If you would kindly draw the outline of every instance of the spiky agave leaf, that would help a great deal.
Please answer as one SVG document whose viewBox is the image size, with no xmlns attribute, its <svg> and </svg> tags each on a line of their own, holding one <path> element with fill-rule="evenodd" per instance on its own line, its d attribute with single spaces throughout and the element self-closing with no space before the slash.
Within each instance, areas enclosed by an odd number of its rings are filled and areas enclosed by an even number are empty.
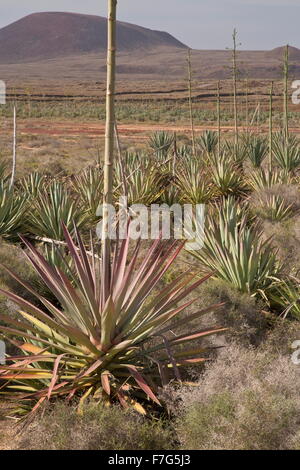
<svg viewBox="0 0 300 470">
<path fill-rule="evenodd" d="M 149 205 L 156 202 L 165 189 L 163 182 L 164 182 L 164 175 L 158 171 L 157 163 L 147 155 L 127 153 L 123 162 L 124 177 L 126 178 L 127 192 L 126 196 L 127 196 L 128 205 L 139 204 Z M 122 182 L 122 174 L 119 162 L 115 169 L 115 179 L 116 187 L 114 192 L 117 198 L 124 195 L 124 190 Z"/>
<path fill-rule="evenodd" d="M 293 184 L 294 180 L 290 173 L 284 170 L 274 169 L 271 170 L 267 168 L 260 168 L 251 172 L 247 179 L 249 186 L 251 186 L 253 190 L 258 190 L 266 188 L 271 188 L 276 185 Z"/>
<path fill-rule="evenodd" d="M 270 295 L 271 299 L 275 304 L 281 311 L 281 315 L 285 318 L 289 316 L 294 318 L 298 320 L 300 319 L 300 282 L 298 278 L 291 277 L 286 280 L 280 280 L 275 286 L 272 290 Z"/>
<path fill-rule="evenodd" d="M 176 177 L 176 184 L 179 189 L 182 202 L 196 205 L 197 204 L 203 204 L 209 201 L 214 195 L 214 190 L 210 176 L 203 164 L 199 159 L 193 158 L 183 158 L 180 163 Z"/>
<path fill-rule="evenodd" d="M 156 157 L 160 160 L 164 160 L 166 159 L 171 146 L 173 144 L 174 140 L 174 136 L 171 134 L 167 132 L 163 131 L 158 131 L 160 132 L 155 132 L 149 139 L 149 144 L 150 148 L 154 151 Z"/>
<path fill-rule="evenodd" d="M 201 150 L 206 152 L 210 154 L 214 152 L 217 146 L 218 140 L 218 134 L 217 132 L 208 130 L 203 133 L 199 138 L 197 142 Z"/>
<path fill-rule="evenodd" d="M 268 153 L 269 147 L 266 138 L 258 136 L 252 136 L 249 140 L 247 146 L 247 155 L 252 164 L 253 168 L 259 168 L 262 164 Z"/>
<path fill-rule="evenodd" d="M 22 232 L 24 228 L 25 230 L 24 223 L 25 215 L 27 208 L 27 203 L 26 198 L 21 196 L 14 193 L 13 189 L 10 189 L 4 181 L 0 181 L 0 236 L 4 238 L 13 240 L 18 238 L 18 232 Z"/>
<path fill-rule="evenodd" d="M 234 162 L 228 161 L 225 154 L 221 154 L 220 158 L 216 156 L 211 157 L 210 160 L 212 178 L 213 182 L 216 187 L 219 194 L 223 196 L 232 194 L 234 195 L 238 195 L 244 192 L 246 188 L 246 186 L 239 168 Z"/>
<path fill-rule="evenodd" d="M 226 153 L 227 161 L 232 161 L 237 165 L 242 168 L 243 164 L 243 163 L 247 157 L 247 146 L 244 139 L 242 139 L 238 142 L 237 146 L 235 142 L 231 141 L 225 141 L 225 142 L 222 148 L 222 153 Z"/>
<path fill-rule="evenodd" d="M 41 174 L 37 172 L 34 172 L 29 175 L 21 179 L 19 183 L 20 188 L 23 194 L 24 192 L 28 198 L 36 198 L 38 195 L 40 191 L 44 186 L 47 180 L 46 176 Z"/>
<path fill-rule="evenodd" d="M 78 175 L 73 177 L 72 183 L 75 190 L 79 197 L 83 209 L 93 221 L 96 217 L 97 211 L 99 206 L 102 202 L 103 196 L 103 169 L 98 167 L 89 167 Z"/>
<path fill-rule="evenodd" d="M 216 277 L 227 282 L 242 292 L 248 293 L 252 295 L 261 295 L 265 298 L 265 291 L 272 284 L 273 280 L 277 276 L 280 269 L 276 257 L 276 252 L 273 248 L 270 239 L 264 240 L 262 232 L 258 225 L 250 225 L 247 213 L 244 213 L 233 206 L 229 209 L 226 205 L 220 204 L 215 212 L 207 217 L 204 244 L 203 250 L 190 252 L 194 257 L 199 260 L 202 266 L 206 269 L 214 272 Z"/>
<path fill-rule="evenodd" d="M 32 211 L 28 222 L 29 228 L 35 235 L 61 241 L 64 237 L 62 226 L 62 222 L 66 225 L 69 230 L 73 230 L 74 222 L 80 228 L 87 222 L 87 215 L 78 202 L 72 198 L 67 189 L 60 181 L 52 181 L 47 187 L 43 187 L 39 192 L 37 196 L 32 203 Z"/>
<path fill-rule="evenodd" d="M 64 232 L 68 250 L 73 261 L 74 273 L 71 278 L 58 268 L 51 266 L 35 248 L 24 239 L 28 259 L 41 278 L 59 302 L 61 309 L 51 303 L 7 268 L 8 272 L 37 298 L 44 307 L 40 308 L 12 293 L 0 291 L 20 307 L 20 320 L 16 320 L 7 315 L 1 314 L 0 319 L 6 326 L 0 326 L 0 334 L 18 345 L 23 354 L 8 358 L 8 364 L 0 368 L 0 379 L 6 382 L 5 393 L 23 403 L 36 407 L 44 400 L 53 397 L 64 397 L 68 399 L 75 395 L 84 397 L 102 394 L 120 398 L 121 403 L 126 394 L 139 395 L 141 391 L 153 401 L 158 402 L 154 389 L 148 385 L 147 377 L 151 376 L 151 383 L 159 378 L 158 369 L 164 378 L 168 370 L 175 370 L 187 361 L 204 361 L 205 346 L 182 349 L 182 345 L 225 330 L 216 326 L 188 334 L 182 334 L 182 327 L 204 314 L 216 309 L 217 305 L 183 317 L 181 313 L 194 302 L 183 300 L 210 276 L 196 280 L 193 272 L 182 275 L 162 289 L 158 289 L 158 284 L 183 247 L 182 243 L 157 240 L 143 257 L 142 262 L 138 261 L 139 243 L 128 261 L 129 238 L 121 242 L 116 248 L 111 268 L 112 278 L 109 292 L 103 292 L 101 282 L 103 278 L 102 265 L 98 258 L 84 248 L 82 240 L 76 230 L 77 245 L 65 227 Z"/>
<path fill-rule="evenodd" d="M 281 222 L 286 220 L 293 216 L 295 211 L 293 204 L 289 204 L 281 195 L 277 194 L 259 194 L 258 197 L 258 207 L 256 207 L 256 211 L 258 215 L 269 220 L 274 221 Z"/>
<path fill-rule="evenodd" d="M 290 134 L 287 139 L 284 133 L 275 133 L 273 140 L 273 154 L 276 161 L 280 168 L 288 172 L 293 172 L 300 167 L 300 149 L 299 142 L 296 136 Z"/>
</svg>

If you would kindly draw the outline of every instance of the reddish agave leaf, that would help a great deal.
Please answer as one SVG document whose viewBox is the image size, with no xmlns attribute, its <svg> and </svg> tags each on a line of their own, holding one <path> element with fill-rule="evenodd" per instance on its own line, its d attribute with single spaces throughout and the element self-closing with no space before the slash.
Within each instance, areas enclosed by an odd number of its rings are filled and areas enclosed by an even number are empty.
<svg viewBox="0 0 300 470">
<path fill-rule="evenodd" d="M 78 276 L 81 284 L 86 294 L 86 298 L 91 302 L 92 308 L 95 313 L 98 309 L 95 300 L 95 292 L 94 288 L 93 279 L 89 262 L 86 256 L 85 250 L 81 241 L 80 237 L 78 235 L 78 241 L 80 238 L 80 246 L 83 248 L 79 251 L 83 259 L 83 263 L 79 255 L 77 248 L 68 231 L 66 228 L 63 228 L 67 244 L 73 259 L 74 259 L 76 267 L 78 272 Z"/>
<path fill-rule="evenodd" d="M 42 397 L 36 404 L 31 411 L 31 414 L 34 414 L 40 407 L 44 401 L 45 401 L 46 397 Z"/>
<path fill-rule="evenodd" d="M 128 406 L 128 402 L 127 404 L 124 393 L 120 390 L 117 394 L 118 399 L 121 405 L 125 408 L 129 407 Z"/>
<path fill-rule="evenodd" d="M 146 394 L 148 396 L 155 402 L 159 405 L 160 405 L 160 403 L 156 396 L 154 394 L 150 387 L 148 385 L 143 377 L 134 366 L 126 365 L 127 368 L 131 373 L 133 377 L 139 386 Z"/>
<path fill-rule="evenodd" d="M 188 316 L 183 319 L 176 322 L 169 326 L 164 328 L 157 333 L 157 334 L 161 334 L 166 332 L 172 329 L 172 330 L 177 328 L 183 325 L 185 325 L 189 322 L 195 319 L 197 319 L 201 316 L 207 313 L 218 310 L 219 309 L 225 305 L 224 303 L 219 303 L 221 304 L 216 304 L 212 306 L 207 308 L 196 312 Z"/>
<path fill-rule="evenodd" d="M 62 358 L 66 355 L 64 354 L 62 354 L 58 356 L 57 357 L 55 361 L 53 371 L 53 375 L 49 388 L 47 397 L 49 401 L 50 400 L 52 392 L 55 386 L 59 376 L 58 375 L 58 368 Z"/>
<path fill-rule="evenodd" d="M 174 299 L 173 298 L 173 303 L 177 303 L 179 302 L 192 292 L 194 290 L 210 278 L 212 277 L 212 275 L 211 273 L 209 274 L 197 281 L 191 285 L 186 289 L 178 296 Z"/>
<path fill-rule="evenodd" d="M 85 370 L 84 370 L 79 374 L 76 376 L 75 380 L 77 380 L 81 378 L 85 377 L 92 373 L 96 370 L 103 364 L 103 360 L 101 359 L 97 359 L 90 367 Z"/>
<path fill-rule="evenodd" d="M 101 380 L 102 386 L 104 390 L 107 394 L 109 397 L 111 393 L 110 385 L 109 374 L 108 372 L 105 372 L 101 374 Z"/>
<path fill-rule="evenodd" d="M 75 227 L 75 233 L 76 237 L 80 250 L 80 255 L 82 256 L 83 264 L 87 276 L 89 281 L 89 285 L 92 286 L 93 293 L 95 294 L 95 286 L 93 272 L 90 262 L 87 255 L 86 250 L 84 246 L 81 238 L 78 231 L 77 227 Z M 63 223 L 63 230 L 66 237 L 67 232 L 67 228 Z"/>
<path fill-rule="evenodd" d="M 228 331 L 228 328 L 224 328 L 218 327 L 220 328 L 216 328 L 208 330 L 202 330 L 198 332 L 194 333 L 190 335 L 183 335 L 169 341 L 174 345 L 179 344 L 180 344 L 187 341 L 191 341 L 197 339 L 201 337 L 205 337 L 210 335 L 222 332 Z"/>
</svg>

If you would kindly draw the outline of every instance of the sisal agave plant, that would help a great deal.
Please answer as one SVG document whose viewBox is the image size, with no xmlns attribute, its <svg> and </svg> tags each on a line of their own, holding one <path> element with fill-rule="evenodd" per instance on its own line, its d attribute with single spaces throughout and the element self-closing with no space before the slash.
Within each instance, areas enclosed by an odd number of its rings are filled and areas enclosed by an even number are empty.
<svg viewBox="0 0 300 470">
<path fill-rule="evenodd" d="M 271 188 L 277 185 L 284 185 L 293 184 L 294 180 L 290 173 L 283 170 L 275 169 L 272 170 L 268 169 L 260 168 L 250 173 L 248 177 L 248 183 L 254 190 L 267 189 Z"/>
<path fill-rule="evenodd" d="M 281 315 L 285 318 L 289 316 L 293 317 L 298 320 L 300 320 L 300 283 L 299 279 L 293 277 L 287 280 L 282 280 L 278 282 L 272 290 L 271 298 L 275 305 L 281 309 Z"/>
<path fill-rule="evenodd" d="M 192 147 L 191 147 L 187 145 L 180 145 L 177 149 L 177 155 L 179 159 L 188 159 L 192 158 L 192 154 L 193 152 Z"/>
<path fill-rule="evenodd" d="M 240 139 L 237 143 L 230 141 L 225 141 L 225 143 L 222 149 L 222 151 L 227 157 L 228 161 L 232 161 L 241 168 L 242 168 L 243 164 L 247 157 L 247 146 L 245 142 L 245 139 Z"/>
<path fill-rule="evenodd" d="M 200 137 L 197 142 L 201 150 L 206 152 L 209 154 L 213 154 L 216 149 L 218 142 L 218 133 L 213 131 L 205 131 Z"/>
<path fill-rule="evenodd" d="M 180 192 L 177 186 L 171 181 L 166 187 L 160 198 L 160 202 L 169 206 L 179 203 L 180 199 Z"/>
<path fill-rule="evenodd" d="M 281 196 L 277 194 L 258 195 L 258 207 L 256 207 L 256 211 L 258 215 L 264 218 L 269 220 L 278 222 L 282 222 L 288 219 L 293 216 L 294 212 L 294 205 L 287 203 L 285 199 Z"/>
<path fill-rule="evenodd" d="M 232 162 L 226 161 L 226 155 L 224 154 L 219 158 L 215 156 L 210 159 L 211 167 L 212 180 L 217 189 L 217 191 L 220 195 L 225 196 L 231 194 L 237 195 L 241 193 L 246 189 L 244 181 L 242 176 L 237 165 Z"/>
<path fill-rule="evenodd" d="M 256 136 L 253 136 L 249 141 L 247 147 L 247 155 L 252 164 L 253 168 L 260 168 L 264 160 L 268 154 L 269 148 L 268 142 L 265 138 Z"/>
<path fill-rule="evenodd" d="M 169 151 L 174 141 L 174 136 L 169 133 L 164 131 L 154 133 L 150 138 L 149 141 L 149 145 L 159 160 L 166 160 Z"/>
<path fill-rule="evenodd" d="M 198 204 L 203 204 L 211 200 L 214 195 L 214 191 L 211 180 L 201 161 L 193 157 L 188 159 L 182 159 L 177 175 L 177 186 L 178 186 L 182 202 L 195 205 Z"/>
<path fill-rule="evenodd" d="M 21 180 L 19 184 L 21 192 L 24 194 L 25 192 L 26 197 L 31 198 L 36 198 L 41 190 L 43 189 L 46 182 L 46 176 L 41 174 L 37 172 L 34 172 L 29 175 Z"/>
<path fill-rule="evenodd" d="M 158 172 L 157 165 L 153 160 L 148 157 L 141 154 L 132 154 L 128 153 L 123 163 L 123 169 L 118 165 L 116 165 L 115 172 L 115 185 L 116 183 L 115 193 L 116 197 L 124 196 L 124 190 L 122 182 L 122 178 L 124 175 L 126 180 L 128 205 L 139 204 L 149 205 L 157 201 L 164 190 L 163 181 L 164 177 L 163 173 Z M 122 175 L 122 169 L 124 173 Z"/>
<path fill-rule="evenodd" d="M 32 203 L 33 209 L 28 223 L 31 231 L 33 233 L 39 237 L 44 237 L 60 241 L 64 239 L 62 227 L 62 222 L 67 226 L 69 230 L 73 230 L 74 222 L 79 228 L 84 225 L 87 219 L 87 216 L 82 209 L 76 200 L 74 200 L 62 183 L 53 180 L 48 187 L 44 187 L 38 194 L 36 199 L 34 199 Z"/>
<path fill-rule="evenodd" d="M 300 167 L 300 151 L 299 142 L 296 136 L 289 135 L 287 139 L 283 133 L 276 133 L 273 138 L 273 154 L 276 162 L 280 168 L 288 172 L 293 172 Z"/>
<path fill-rule="evenodd" d="M 72 182 L 75 190 L 78 195 L 81 202 L 82 209 L 83 209 L 91 220 L 95 219 L 99 205 L 102 203 L 103 195 L 103 169 L 96 167 L 89 167 L 80 174 L 74 177 Z"/>
<path fill-rule="evenodd" d="M 25 215 L 27 208 L 27 203 L 26 198 L 18 195 L 14 194 L 13 190 L 8 187 L 3 180 L 0 183 L 0 236 L 4 238 L 13 240 L 18 238 L 18 232 L 22 232 L 24 228 L 24 223 Z"/>
<path fill-rule="evenodd" d="M 265 291 L 272 283 L 279 270 L 279 268 L 276 258 L 276 253 L 272 247 L 270 240 L 263 240 L 263 234 L 258 225 L 251 225 L 246 213 L 243 214 L 236 204 L 226 202 L 216 207 L 216 211 L 207 217 L 204 244 L 203 250 L 191 252 L 194 257 L 199 260 L 202 266 L 206 269 L 214 272 L 216 277 L 227 282 L 242 292 L 254 295 L 261 295 L 265 298 Z"/>
<path fill-rule="evenodd" d="M 76 272 L 71 278 L 58 268 L 50 265 L 32 245 L 23 239 L 27 249 L 27 257 L 37 273 L 59 302 L 59 308 L 42 296 L 7 268 L 12 277 L 38 299 L 43 308 L 39 308 L 11 292 L 0 291 L 20 307 L 20 319 L 16 320 L 5 314 L 0 314 L 0 333 L 6 340 L 10 340 L 21 352 L 20 356 L 7 357 L 7 365 L 0 366 L 0 380 L 7 385 L 1 388 L 1 393 L 15 399 L 23 410 L 35 410 L 43 401 L 59 397 L 68 400 L 75 396 L 81 397 L 81 403 L 88 397 L 97 397 L 113 401 L 117 398 L 124 406 L 137 398 L 149 399 L 158 404 L 156 386 L 167 384 L 170 379 L 169 372 L 180 378 L 180 366 L 203 362 L 207 350 L 200 340 L 213 334 L 223 332 L 223 328 L 214 327 L 183 333 L 182 328 L 200 316 L 221 307 L 217 305 L 190 314 L 180 315 L 194 302 L 185 298 L 209 277 L 195 279 L 195 273 L 187 273 L 180 276 L 164 288 L 158 287 L 161 280 L 183 247 L 183 243 L 156 240 L 148 251 L 143 254 L 141 263 L 138 259 L 140 244 L 136 245 L 132 257 L 128 261 L 129 237 L 116 246 L 111 266 L 111 283 L 107 292 L 102 288 L 103 265 L 94 252 L 87 252 L 76 229 L 76 243 L 64 226 L 65 239 Z M 195 340 L 197 344 L 188 345 Z"/>
</svg>

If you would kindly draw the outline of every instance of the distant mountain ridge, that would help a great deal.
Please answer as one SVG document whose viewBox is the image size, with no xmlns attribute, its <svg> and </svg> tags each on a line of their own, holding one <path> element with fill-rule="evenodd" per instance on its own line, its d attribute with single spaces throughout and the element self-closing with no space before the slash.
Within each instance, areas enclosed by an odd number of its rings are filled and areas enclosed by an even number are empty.
<svg viewBox="0 0 300 470">
<path fill-rule="evenodd" d="M 102 17 L 73 13 L 46 12 L 29 15 L 5 27 L 0 30 L 0 79 L 5 80 L 54 79 L 105 80 L 106 68 L 107 19 Z M 117 67 L 118 76 L 123 79 L 154 80 L 186 79 L 187 69 L 187 46 L 168 33 L 152 30 L 128 23 L 118 22 L 117 27 L 118 54 Z M 268 51 L 252 51 L 240 50 L 238 54 L 240 78 L 267 79 L 282 78 L 282 68 L 285 46 Z M 230 78 L 231 54 L 229 50 L 192 50 L 193 75 L 195 79 L 221 80 Z M 290 77 L 297 80 L 300 76 L 300 49 L 290 46 Z"/>
<path fill-rule="evenodd" d="M 284 57 L 284 54 L 286 46 L 281 46 L 283 47 L 278 47 L 272 50 L 267 52 L 266 55 L 269 58 L 280 60 Z M 292 46 L 289 46 L 289 60 L 292 62 L 300 62 L 300 49 L 297 48 Z"/>
<path fill-rule="evenodd" d="M 31 14 L 5 27 L 0 30 L 0 64 L 9 63 L 32 62 L 44 59 L 50 59 L 100 51 L 105 51 L 107 43 L 107 21 L 104 17 L 72 13 L 47 12 Z M 117 29 L 118 50 L 122 52 L 137 50 L 149 50 L 164 47 L 183 49 L 188 47 L 166 32 L 156 31 L 128 23 L 118 22 Z"/>
</svg>

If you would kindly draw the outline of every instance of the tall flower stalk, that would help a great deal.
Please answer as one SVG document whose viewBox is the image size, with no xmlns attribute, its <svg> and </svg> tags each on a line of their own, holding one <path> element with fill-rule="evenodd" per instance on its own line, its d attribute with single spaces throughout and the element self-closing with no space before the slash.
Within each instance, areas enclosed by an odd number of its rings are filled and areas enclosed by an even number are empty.
<svg viewBox="0 0 300 470">
<path fill-rule="evenodd" d="M 117 0 L 108 0 L 108 33 L 107 56 L 107 80 L 106 103 L 106 121 L 105 144 L 104 167 L 104 186 L 103 209 L 102 255 L 103 269 L 104 278 L 103 283 L 104 293 L 109 291 L 111 275 L 111 241 L 109 238 L 109 212 L 108 207 L 113 203 L 113 177 L 114 155 L 114 140 L 115 118 L 115 85 L 116 63 L 116 26 L 117 4 Z"/>
</svg>

